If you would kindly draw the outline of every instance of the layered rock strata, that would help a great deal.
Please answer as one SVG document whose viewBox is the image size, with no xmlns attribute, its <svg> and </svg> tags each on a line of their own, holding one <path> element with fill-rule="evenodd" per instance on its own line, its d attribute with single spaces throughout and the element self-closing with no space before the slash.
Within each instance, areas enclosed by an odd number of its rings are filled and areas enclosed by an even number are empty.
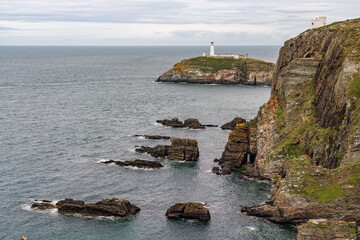
<svg viewBox="0 0 360 240">
<path fill-rule="evenodd" d="M 210 220 L 210 214 L 209 209 L 204 207 L 202 203 L 194 202 L 189 202 L 185 203 L 178 203 L 170 207 L 167 211 L 165 215 L 169 218 L 172 219 L 188 219 L 197 220 L 205 222 Z"/>
<path fill-rule="evenodd" d="M 160 76 L 157 80 L 159 82 L 171 82 L 176 83 L 180 82 L 200 84 L 234 84 L 257 85 L 266 85 L 270 86 L 272 82 L 273 72 L 275 65 L 274 63 L 261 60 L 247 58 L 237 59 L 222 58 L 200 57 L 195 58 L 186 59 L 174 65 L 174 67 Z"/>
<path fill-rule="evenodd" d="M 271 98 L 268 103 L 261 107 L 256 118 L 256 158 L 253 165 L 247 165 L 247 174 L 257 178 L 270 180 L 277 185 L 271 190 L 272 196 L 270 203 L 261 206 L 245 207 L 241 209 L 248 214 L 265 218 L 276 222 L 297 224 L 299 230 L 298 239 L 357 239 L 360 227 L 360 121 L 360 19 L 331 24 L 325 27 L 309 30 L 286 42 L 280 51 L 272 86 Z M 234 142 L 230 133 L 229 141 L 237 144 L 233 149 L 244 150 L 244 141 Z M 238 162 L 237 155 L 233 154 L 232 161 Z M 240 132 L 240 139 L 245 134 Z"/>
<path fill-rule="evenodd" d="M 142 146 L 136 149 L 136 152 L 141 153 L 147 153 L 156 158 L 166 158 L 166 156 L 169 160 L 188 161 L 195 161 L 198 159 L 199 155 L 198 143 L 195 139 L 181 138 L 175 137 L 171 137 L 171 145 L 158 145 L 154 147 Z"/>
</svg>

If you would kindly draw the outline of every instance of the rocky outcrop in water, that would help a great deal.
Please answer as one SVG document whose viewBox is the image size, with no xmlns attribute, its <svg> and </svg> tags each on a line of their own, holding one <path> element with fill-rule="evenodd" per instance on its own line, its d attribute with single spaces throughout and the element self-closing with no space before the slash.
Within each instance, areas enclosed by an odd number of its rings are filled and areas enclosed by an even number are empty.
<svg viewBox="0 0 360 240">
<path fill-rule="evenodd" d="M 200 129 L 205 129 L 205 127 L 218 127 L 218 125 L 207 124 L 205 125 L 201 124 L 198 119 L 194 118 L 191 118 L 185 119 L 184 124 L 183 122 L 178 120 L 178 118 L 174 117 L 176 118 L 162 120 L 158 120 L 155 122 L 159 123 L 163 124 L 161 125 L 168 126 L 178 128 Z"/>
<path fill-rule="evenodd" d="M 226 130 L 235 130 L 236 125 L 239 124 L 246 123 L 246 120 L 240 117 L 235 117 L 233 120 L 221 126 L 221 129 Z"/>
<path fill-rule="evenodd" d="M 173 219 L 188 219 L 197 220 L 205 222 L 210 220 L 210 214 L 209 209 L 205 208 L 202 203 L 192 202 L 189 202 L 185 203 L 178 203 L 172 206 L 167 210 L 166 215 L 168 218 Z"/>
<path fill-rule="evenodd" d="M 53 209 L 57 208 L 60 214 L 71 215 L 80 215 L 94 217 L 103 216 L 124 217 L 128 217 L 134 215 L 141 210 L 140 208 L 132 204 L 128 201 L 123 199 L 111 198 L 113 199 L 104 199 L 95 203 L 86 203 L 80 200 L 66 199 L 59 201 L 55 205 L 52 203 L 40 201 L 37 202 L 32 205 L 31 208 L 42 210 L 46 210 Z"/>
<path fill-rule="evenodd" d="M 256 158 L 254 164 L 247 164 L 247 174 L 257 178 L 270 180 L 277 185 L 271 190 L 272 198 L 268 204 L 251 207 L 243 207 L 243 211 L 250 215 L 262 217 L 276 222 L 297 224 L 299 230 L 298 239 L 356 239 L 360 229 L 360 147 L 360 70 L 360 19 L 332 24 L 325 27 L 309 30 L 286 42 L 280 51 L 273 82 L 271 97 L 268 103 L 261 107 L 256 118 Z M 237 148 L 244 143 L 239 140 Z M 232 141 L 230 133 L 229 141 Z M 231 158 L 236 162 L 237 158 Z"/>
<path fill-rule="evenodd" d="M 93 216 L 91 217 L 101 216 L 127 217 L 135 215 L 140 209 L 140 208 L 130 203 L 129 201 L 121 199 L 111 198 L 113 199 L 105 199 L 95 203 L 85 203 L 82 201 L 70 199 L 66 199 L 58 202 L 56 205 L 60 214 L 71 215 L 78 214 L 86 216 Z"/>
<path fill-rule="evenodd" d="M 156 158 L 166 158 L 166 156 L 169 160 L 190 161 L 195 161 L 198 159 L 199 155 L 198 142 L 194 139 L 171 137 L 171 146 L 165 145 L 158 145 L 154 147 L 142 146 L 136 149 L 136 152 L 141 153 L 147 153 Z"/>
<path fill-rule="evenodd" d="M 121 161 L 109 160 L 102 163 L 107 164 L 115 164 L 119 166 L 127 166 L 141 168 L 145 168 L 154 169 L 164 167 L 161 163 L 157 161 L 153 161 L 136 159 L 137 160 L 131 161 Z"/>
<path fill-rule="evenodd" d="M 237 59 L 223 58 L 198 57 L 183 60 L 179 63 L 175 64 L 173 68 L 160 76 L 157 80 L 159 82 L 170 82 L 177 83 L 182 82 L 200 84 L 235 84 L 258 85 L 271 85 L 272 81 L 275 64 L 273 63 L 261 60 L 246 58 Z"/>
</svg>

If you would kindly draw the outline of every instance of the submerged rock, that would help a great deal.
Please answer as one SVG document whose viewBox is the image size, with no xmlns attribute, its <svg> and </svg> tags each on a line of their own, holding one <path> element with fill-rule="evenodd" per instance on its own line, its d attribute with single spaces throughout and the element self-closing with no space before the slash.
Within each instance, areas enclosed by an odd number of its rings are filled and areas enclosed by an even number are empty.
<svg viewBox="0 0 360 240">
<path fill-rule="evenodd" d="M 52 209 L 56 208 L 55 205 L 47 202 L 38 202 L 33 204 L 32 204 L 31 208 L 42 210 L 45 210 Z"/>
<path fill-rule="evenodd" d="M 113 163 L 120 166 L 128 166 L 142 168 L 159 168 L 164 167 L 160 162 L 156 161 L 144 160 L 137 159 L 133 161 L 120 161 L 110 160 L 102 163 L 106 164 L 110 164 Z"/>
<path fill-rule="evenodd" d="M 239 124 L 246 123 L 246 120 L 240 117 L 235 117 L 232 121 L 225 124 L 221 126 L 221 129 L 226 130 L 235 130 L 236 125 Z"/>
<path fill-rule="evenodd" d="M 159 145 L 152 147 L 142 146 L 136 149 L 136 152 L 141 153 L 147 153 L 156 158 L 163 158 L 167 157 L 170 160 L 191 161 L 195 161 L 198 159 L 199 155 L 198 142 L 194 139 L 171 137 L 171 146 L 165 145 Z"/>
<path fill-rule="evenodd" d="M 120 199 L 113 198 L 111 199 L 104 199 L 98 202 L 94 203 L 85 203 L 81 201 L 71 199 L 67 199 L 60 201 L 57 205 L 59 214 L 63 214 L 68 215 L 78 214 L 86 216 L 105 216 L 124 217 L 128 217 L 134 215 L 141 210 L 140 208 L 132 204 L 128 200 Z"/>
<path fill-rule="evenodd" d="M 170 138 L 170 136 L 166 136 L 154 135 L 134 135 L 134 137 L 144 137 L 145 139 L 160 140 L 169 140 Z"/>
<path fill-rule="evenodd" d="M 201 221 L 209 221 L 210 219 L 210 214 L 209 209 L 205 208 L 202 203 L 194 202 L 189 202 L 185 203 L 178 203 L 170 207 L 167 211 L 165 215 L 169 218 L 172 219 L 193 219 Z"/>
</svg>

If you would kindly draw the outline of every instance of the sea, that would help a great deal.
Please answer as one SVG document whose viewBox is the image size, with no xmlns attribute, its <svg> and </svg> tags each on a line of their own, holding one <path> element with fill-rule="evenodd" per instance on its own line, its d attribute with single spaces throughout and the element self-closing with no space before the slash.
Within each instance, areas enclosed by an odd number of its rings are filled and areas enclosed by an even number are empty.
<svg viewBox="0 0 360 240">
<path fill-rule="evenodd" d="M 211 173 L 211 168 L 218 165 L 212 161 L 220 157 L 230 132 L 217 128 L 208 128 L 201 130 L 177 129 L 156 124 L 156 120 L 177 117 L 182 121 L 187 118 L 197 118 L 201 123 L 223 125 L 238 116 L 249 120 L 256 116 L 259 107 L 269 99 L 271 88 L 262 86 L 220 85 L 202 85 L 159 83 L 155 82 L 160 75 L 182 59 L 199 56 L 208 46 L 130 47 L 13 47 L 1 46 L 0 54 L 0 239 L 20 239 L 25 234 L 29 240 L 116 239 L 134 240 L 157 239 L 217 239 L 245 239 L 274 240 L 291 239 L 296 236 L 296 230 L 292 226 L 276 224 L 263 219 L 247 216 L 241 212 L 241 207 L 261 204 L 269 200 L 270 184 L 243 178 L 237 174 L 219 176 Z M 107 160 L 130 160 L 141 159 L 154 160 L 151 156 L 136 153 L 135 148 L 140 145 L 153 146 L 160 144 L 170 144 L 170 140 L 146 140 L 134 134 L 161 135 L 194 138 L 199 142 L 200 157 L 196 163 L 180 162 L 158 159 L 165 167 L 157 170 L 146 170 L 102 164 Z M 94 202 L 107 198 L 123 198 L 140 207 L 141 211 L 136 216 L 126 219 L 104 218 L 92 218 L 59 215 L 56 210 L 48 211 L 33 210 L 29 207 L 37 198 L 57 201 L 66 198 L 71 198 L 88 202 Z M 202 202 L 210 209 L 211 219 L 208 223 L 168 220 L 165 216 L 166 211 L 172 204 L 190 201 Z M 280 46 L 217 46 L 216 51 L 242 53 L 254 58 L 276 61 Z"/>
</svg>

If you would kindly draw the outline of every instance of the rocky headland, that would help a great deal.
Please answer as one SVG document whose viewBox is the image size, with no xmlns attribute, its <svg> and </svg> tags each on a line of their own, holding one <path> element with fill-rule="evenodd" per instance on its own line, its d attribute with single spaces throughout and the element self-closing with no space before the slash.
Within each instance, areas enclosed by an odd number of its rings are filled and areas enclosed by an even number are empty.
<svg viewBox="0 0 360 240">
<path fill-rule="evenodd" d="M 246 214 L 265 218 L 274 222 L 295 224 L 299 231 L 297 239 L 359 239 L 360 231 L 360 33 L 360 18 L 332 24 L 324 27 L 308 30 L 296 37 L 287 41 L 281 49 L 274 74 L 270 100 L 261 107 L 256 118 L 249 122 L 237 124 L 235 130 L 231 132 L 223 154 L 219 162 L 221 166 L 220 173 L 229 173 L 236 169 L 241 169 L 246 175 L 259 179 L 267 179 L 273 183 L 271 202 L 263 205 L 241 208 Z"/>
<path fill-rule="evenodd" d="M 271 86 L 275 67 L 274 63 L 256 59 L 246 58 L 235 59 L 227 58 L 199 57 L 186 59 L 174 65 L 174 67 L 160 76 L 157 80 L 157 82 L 170 82 L 177 83 L 181 82 L 185 83 L 206 84 L 233 84 L 256 85 L 266 85 Z"/>
</svg>

